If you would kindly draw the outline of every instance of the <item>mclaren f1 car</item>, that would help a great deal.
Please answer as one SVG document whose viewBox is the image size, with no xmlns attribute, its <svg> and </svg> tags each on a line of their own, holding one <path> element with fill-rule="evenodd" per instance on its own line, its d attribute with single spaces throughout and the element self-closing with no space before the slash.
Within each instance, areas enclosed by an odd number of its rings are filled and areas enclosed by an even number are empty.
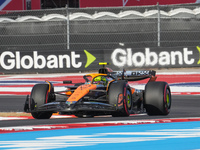
<svg viewBox="0 0 200 150">
<path fill-rule="evenodd" d="M 62 91 L 55 91 L 52 83 L 48 81 L 43 84 L 38 84 L 34 85 L 32 89 L 31 94 L 27 96 L 24 107 L 24 111 L 31 114 L 36 119 L 49 119 L 53 113 L 58 112 L 62 114 L 74 115 L 78 117 L 91 117 L 101 115 L 111 115 L 114 117 L 123 117 L 131 115 L 129 114 L 146 113 L 149 115 L 168 115 L 170 111 L 171 107 L 171 94 L 169 85 L 165 82 L 156 82 L 156 72 L 153 70 L 131 71 L 115 71 L 105 66 L 109 63 L 99 63 L 104 66 L 99 69 L 98 73 L 87 74 L 83 76 L 85 82 L 81 83 L 73 83 L 69 80 L 63 81 L 66 85 L 66 90 Z M 147 78 L 147 82 L 144 89 L 137 89 L 129 85 L 130 80 L 132 82 L 142 80 Z"/>
</svg>

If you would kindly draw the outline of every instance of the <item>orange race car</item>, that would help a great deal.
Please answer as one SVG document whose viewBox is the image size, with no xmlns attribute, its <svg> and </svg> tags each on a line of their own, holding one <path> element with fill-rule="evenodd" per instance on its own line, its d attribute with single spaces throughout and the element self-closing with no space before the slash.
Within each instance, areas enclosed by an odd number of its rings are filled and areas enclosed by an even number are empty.
<svg viewBox="0 0 200 150">
<path fill-rule="evenodd" d="M 113 71 L 109 68 L 105 67 L 109 63 L 98 63 L 103 66 L 99 71 L 99 73 L 95 73 L 84 75 L 85 83 L 76 83 L 71 86 L 67 86 L 65 91 L 56 92 L 52 83 L 47 81 L 46 80 L 46 84 L 38 84 L 34 85 L 32 89 L 31 94 L 27 96 L 24 107 L 24 111 L 32 114 L 35 119 L 49 119 L 53 113 L 58 112 L 61 114 L 72 114 L 78 117 L 91 117 L 99 115 L 111 115 L 115 117 L 120 116 L 129 116 L 130 114 L 143 113 L 145 112 L 149 115 L 168 115 L 170 111 L 171 105 L 171 94 L 169 85 L 165 82 L 156 82 L 155 70 L 131 71 Z M 149 79 L 144 89 L 137 89 L 129 85 L 127 81 L 134 81 L 141 80 L 149 78 Z M 72 84 L 72 81 L 63 81 L 63 83 L 68 84 Z"/>
</svg>

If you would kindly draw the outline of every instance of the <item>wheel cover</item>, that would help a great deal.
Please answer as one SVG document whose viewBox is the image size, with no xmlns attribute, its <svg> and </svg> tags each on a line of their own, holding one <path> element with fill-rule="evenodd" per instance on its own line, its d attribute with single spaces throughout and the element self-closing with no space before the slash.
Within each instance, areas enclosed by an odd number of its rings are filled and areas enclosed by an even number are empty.
<svg viewBox="0 0 200 150">
<path fill-rule="evenodd" d="M 171 101 L 170 94 L 169 90 L 167 90 L 166 99 L 168 109 L 169 109 L 171 105 Z"/>
<path fill-rule="evenodd" d="M 130 111 L 131 108 L 131 100 L 132 102 L 131 98 L 131 94 L 129 90 L 127 90 L 127 97 L 126 95 L 127 101 L 127 106 Z"/>
</svg>

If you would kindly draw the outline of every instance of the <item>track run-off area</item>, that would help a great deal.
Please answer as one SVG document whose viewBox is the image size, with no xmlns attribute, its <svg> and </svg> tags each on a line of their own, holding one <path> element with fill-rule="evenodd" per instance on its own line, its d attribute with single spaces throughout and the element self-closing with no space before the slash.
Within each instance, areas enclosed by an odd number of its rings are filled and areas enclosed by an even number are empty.
<svg viewBox="0 0 200 150">
<path fill-rule="evenodd" d="M 170 86 L 172 94 L 172 106 L 170 114 L 167 116 L 148 116 L 146 113 L 142 114 L 132 115 L 128 117 L 122 117 L 100 116 L 92 118 L 78 118 L 69 115 L 61 116 L 55 113 L 52 118 L 47 120 L 36 120 L 29 116 L 12 116 L 0 117 L 0 149 L 9 150 L 40 150 L 51 149 L 62 150 L 67 149 L 71 150 L 82 149 L 138 149 L 159 149 L 186 150 L 191 149 L 195 150 L 200 149 L 200 81 L 200 72 L 179 72 L 163 72 L 157 73 L 157 81 L 166 81 Z M 25 99 L 27 94 L 29 94 L 33 85 L 38 83 L 42 83 L 46 80 L 50 81 L 55 85 L 55 90 L 59 91 L 65 89 L 65 85 L 61 82 L 64 80 L 71 80 L 74 82 L 83 82 L 82 74 L 38 74 L 34 75 L 1 75 L 0 82 L 0 112 L 22 112 Z M 143 81 L 130 82 L 130 85 L 134 87 L 143 89 L 147 80 L 141 80 Z"/>
</svg>

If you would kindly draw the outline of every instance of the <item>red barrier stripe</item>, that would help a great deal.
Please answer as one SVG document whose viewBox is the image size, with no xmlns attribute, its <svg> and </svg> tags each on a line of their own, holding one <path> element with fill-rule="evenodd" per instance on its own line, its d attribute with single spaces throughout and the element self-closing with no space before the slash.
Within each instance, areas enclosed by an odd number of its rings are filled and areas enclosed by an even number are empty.
<svg viewBox="0 0 200 150">
<path fill-rule="evenodd" d="M 21 132 L 36 131 L 52 130 L 61 129 L 69 129 L 80 128 L 97 127 L 113 126 L 130 125 L 148 124 L 166 123 L 184 122 L 200 121 L 200 118 L 179 118 L 177 119 L 160 119 L 142 120 L 134 120 L 122 121 L 108 122 L 86 123 L 68 124 L 47 125 L 26 126 L 16 127 L 6 127 L 0 128 L 0 134 L 7 133 Z"/>
</svg>

